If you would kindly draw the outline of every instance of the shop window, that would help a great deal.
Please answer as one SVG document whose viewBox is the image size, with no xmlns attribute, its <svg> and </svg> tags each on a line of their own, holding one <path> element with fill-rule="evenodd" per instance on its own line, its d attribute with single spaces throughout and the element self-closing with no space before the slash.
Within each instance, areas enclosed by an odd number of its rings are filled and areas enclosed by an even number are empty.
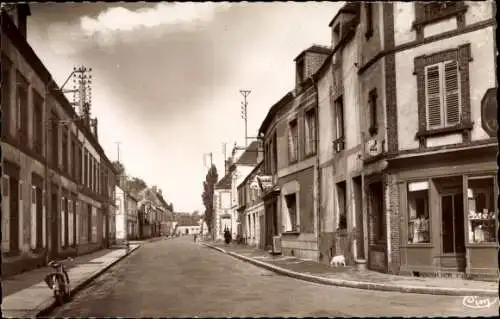
<svg viewBox="0 0 500 319">
<path fill-rule="evenodd" d="M 407 200 L 408 204 L 408 244 L 417 243 L 430 243 L 430 227 L 428 190 L 429 186 L 427 181 L 420 182 L 409 183 L 408 186 Z"/>
<path fill-rule="evenodd" d="M 468 239 L 469 243 L 477 243 L 488 242 L 492 243 L 496 242 L 495 234 L 496 226 L 495 204 L 494 201 L 494 178 L 490 177 L 485 178 L 470 178 L 468 181 L 467 197 L 468 209 Z"/>
</svg>

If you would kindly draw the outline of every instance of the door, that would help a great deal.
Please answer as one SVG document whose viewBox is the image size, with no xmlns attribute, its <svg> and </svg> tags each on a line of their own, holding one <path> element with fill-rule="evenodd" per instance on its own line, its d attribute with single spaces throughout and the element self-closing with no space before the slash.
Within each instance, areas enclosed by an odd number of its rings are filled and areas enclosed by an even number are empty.
<svg viewBox="0 0 500 319">
<path fill-rule="evenodd" d="M 442 253 L 447 255 L 452 254 L 460 255 L 465 253 L 465 244 L 464 221 L 463 194 L 461 193 L 457 193 L 455 194 L 445 195 L 441 197 L 442 223 L 441 222 L 442 240 Z"/>
</svg>

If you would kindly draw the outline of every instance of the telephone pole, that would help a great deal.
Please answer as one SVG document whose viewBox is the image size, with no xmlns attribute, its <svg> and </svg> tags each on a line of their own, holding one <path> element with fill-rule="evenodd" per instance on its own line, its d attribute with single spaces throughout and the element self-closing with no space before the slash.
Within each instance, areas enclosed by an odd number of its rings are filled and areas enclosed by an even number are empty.
<svg viewBox="0 0 500 319">
<path fill-rule="evenodd" d="M 117 146 L 117 162 L 120 163 L 120 148 L 121 142 L 115 142 L 115 143 Z"/>
<path fill-rule="evenodd" d="M 247 113 L 247 97 L 250 93 L 252 91 L 248 90 L 240 90 L 240 92 L 243 96 L 244 97 L 244 101 L 241 102 L 242 106 L 241 105 L 242 115 L 241 113 L 243 121 L 244 119 L 245 125 L 245 147 L 249 146 L 248 145 L 247 125 L 247 118 L 248 120 Z"/>
</svg>

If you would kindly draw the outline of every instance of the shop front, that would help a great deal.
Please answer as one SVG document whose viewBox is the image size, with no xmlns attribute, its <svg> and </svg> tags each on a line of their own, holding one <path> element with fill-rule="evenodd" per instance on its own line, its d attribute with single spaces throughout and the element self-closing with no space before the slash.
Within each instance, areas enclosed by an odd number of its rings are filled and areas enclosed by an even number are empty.
<svg viewBox="0 0 500 319">
<path fill-rule="evenodd" d="M 444 276 L 452 276 L 483 279 L 497 277 L 497 247 L 496 236 L 498 225 L 496 217 L 497 205 L 496 200 L 498 193 L 496 175 L 496 163 L 491 156 L 477 156 L 478 152 L 475 159 L 462 153 L 457 152 L 453 157 L 436 157 L 431 161 L 412 161 L 412 170 L 399 171 L 401 220 L 403 220 L 400 252 L 401 254 L 401 274 Z M 465 164 L 464 157 L 468 160 Z"/>
</svg>

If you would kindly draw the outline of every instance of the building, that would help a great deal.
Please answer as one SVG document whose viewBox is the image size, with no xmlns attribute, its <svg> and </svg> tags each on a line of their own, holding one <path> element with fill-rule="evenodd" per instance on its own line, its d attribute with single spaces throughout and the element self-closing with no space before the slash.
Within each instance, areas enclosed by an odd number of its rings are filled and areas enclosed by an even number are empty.
<svg viewBox="0 0 500 319">
<path fill-rule="evenodd" d="M 243 212 L 243 221 L 244 227 L 243 236 L 246 244 L 263 249 L 264 237 L 265 234 L 264 229 L 264 204 L 261 198 L 261 190 L 256 177 L 262 175 L 263 162 L 261 161 L 249 174 L 238 187 L 238 196 L 240 205 L 237 210 Z"/>
<path fill-rule="evenodd" d="M 129 193 L 126 193 L 125 199 L 127 203 L 126 206 L 126 219 L 127 235 L 127 239 L 138 239 L 139 237 L 138 209 L 138 199 L 133 195 Z"/>
<path fill-rule="evenodd" d="M 218 182 L 215 186 L 214 190 L 213 219 L 213 223 L 214 227 L 212 228 L 214 240 L 224 240 L 224 229 L 231 229 L 231 214 L 229 213 L 231 208 L 231 176 L 228 169 L 228 163 L 226 163 L 226 167 L 225 174 Z"/>
<path fill-rule="evenodd" d="M 304 51 L 295 59 L 296 69 L 296 87 L 271 108 L 263 122 L 259 131 L 264 141 L 265 172 L 272 175 L 268 178 L 271 182 L 270 192 L 264 194 L 266 205 L 268 232 L 266 243 L 270 246 L 273 236 L 280 236 L 281 242 L 281 250 L 283 254 L 301 257 L 315 260 L 319 260 L 317 204 L 318 181 L 317 144 L 317 94 L 314 81 L 312 77 L 322 65 L 331 52 L 329 48 L 314 45 Z"/>
<path fill-rule="evenodd" d="M 98 141 L 97 120 L 90 117 L 90 105 L 80 98 L 80 108 L 75 110 L 55 83 L 51 75 L 28 43 L 26 37 L 26 25 L 30 10 L 27 4 L 5 6 L 1 13 L 2 117 L 2 256 L 2 274 L 6 276 L 46 264 L 47 260 L 94 251 L 108 245 L 108 209 L 113 205 L 112 192 L 116 173 Z"/>
<path fill-rule="evenodd" d="M 138 217 L 139 225 L 139 238 L 146 238 L 161 236 L 162 229 L 167 229 L 164 223 L 173 218 L 171 208 L 165 207 L 166 202 L 164 202 L 163 197 L 160 201 L 158 190 L 154 187 L 147 187 L 140 191 L 138 195 L 139 201 L 138 200 L 139 219 Z"/>
<path fill-rule="evenodd" d="M 494 27 L 494 2 L 430 2 L 428 3 L 349 3 L 342 8 L 331 23 L 333 52 L 314 77 L 318 87 L 319 104 L 320 202 L 321 230 L 320 249 L 325 260 L 335 254 L 344 253 L 350 262 L 367 260 L 370 269 L 397 274 L 462 276 L 483 278 L 496 276 L 496 234 L 499 225 L 495 218 L 497 189 L 495 156 L 498 141 L 496 136 L 497 124 L 493 119 L 496 109 L 496 95 Z"/>
<path fill-rule="evenodd" d="M 363 219 L 363 195 L 362 186 L 363 164 L 363 135 L 361 113 L 368 108 L 360 100 L 360 89 L 364 83 L 357 78 L 357 63 L 361 48 L 358 44 L 363 34 L 358 27 L 361 3 L 349 3 L 342 7 L 329 24 L 332 36 L 332 53 L 314 76 L 318 92 L 319 143 L 318 150 L 319 154 L 320 182 L 319 196 L 320 226 L 319 238 L 320 262 L 328 263 L 334 255 L 345 255 L 347 264 L 352 264 L 356 261 L 365 263 L 365 245 L 366 223 Z M 377 122 L 372 121 L 366 132 L 370 137 L 383 128 Z M 376 98 L 376 91 L 372 91 L 372 97 Z M 373 114 L 376 120 L 382 118 Z M 382 72 L 377 68 L 375 72 Z"/>
<path fill-rule="evenodd" d="M 259 161 L 262 156 L 262 152 L 260 149 L 260 142 L 254 140 L 248 147 L 244 148 L 235 146 L 232 151 L 231 164 L 228 170 L 231 177 L 231 208 L 229 212 L 231 216 L 231 227 L 229 227 L 233 239 L 243 238 L 244 221 L 243 220 L 243 212 L 238 210 L 239 204 L 237 187 L 252 170 Z"/>
</svg>

